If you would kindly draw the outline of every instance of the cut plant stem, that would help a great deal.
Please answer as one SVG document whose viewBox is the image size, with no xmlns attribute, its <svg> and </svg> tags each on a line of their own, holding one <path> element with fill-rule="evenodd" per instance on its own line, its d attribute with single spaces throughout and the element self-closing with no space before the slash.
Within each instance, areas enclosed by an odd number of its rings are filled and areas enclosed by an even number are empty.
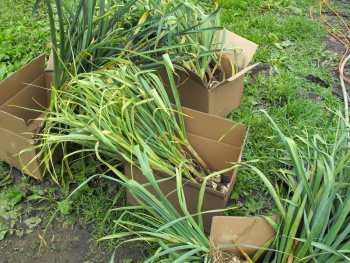
<svg viewBox="0 0 350 263">
<path fill-rule="evenodd" d="M 203 160 L 195 151 L 190 144 L 187 144 L 186 147 L 190 152 L 203 168 L 207 173 L 208 175 L 212 173 L 211 172 L 209 168 L 205 162 Z M 204 178 L 201 178 L 201 176 L 198 177 L 202 179 Z"/>
</svg>

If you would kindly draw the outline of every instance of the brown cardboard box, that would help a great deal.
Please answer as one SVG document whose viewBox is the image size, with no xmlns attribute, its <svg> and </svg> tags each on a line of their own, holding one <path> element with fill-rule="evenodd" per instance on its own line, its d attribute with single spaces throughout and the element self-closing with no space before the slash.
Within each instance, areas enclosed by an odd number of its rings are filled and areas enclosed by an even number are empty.
<svg viewBox="0 0 350 263">
<path fill-rule="evenodd" d="M 213 218 L 211 229 L 210 238 L 214 243 L 216 247 L 227 245 L 233 245 L 234 241 L 238 244 L 243 244 L 252 246 L 261 247 L 265 243 L 275 236 L 275 231 L 267 221 L 262 217 L 229 217 L 217 216 Z M 249 247 L 244 246 L 240 246 L 251 259 L 258 249 Z M 237 255 L 241 254 L 236 246 L 228 246 L 220 249 L 226 251 L 233 251 Z M 276 221 L 276 216 L 269 217 L 274 221 Z"/>
<path fill-rule="evenodd" d="M 222 135 L 233 127 L 236 122 L 214 116 L 189 109 L 183 107 L 183 113 L 194 118 L 184 117 L 187 138 L 192 146 L 199 155 L 207 164 L 212 171 L 217 171 L 228 168 L 233 166 L 230 162 L 239 162 L 243 149 L 242 145 L 245 126 L 240 124 L 227 134 L 227 135 L 222 141 L 218 142 Z M 229 191 L 225 194 L 219 192 L 212 189 L 207 188 L 204 197 L 202 211 L 205 211 L 225 208 L 227 202 L 233 187 L 238 169 L 237 168 L 232 171 L 224 173 L 223 175 L 229 187 Z M 183 188 L 187 202 L 188 210 L 191 214 L 197 213 L 198 198 L 200 189 L 200 185 L 187 180 L 183 179 Z M 176 191 L 176 182 L 174 178 L 162 182 L 158 185 L 162 189 L 163 193 L 179 212 L 181 212 Z M 148 183 L 147 179 L 143 175 L 141 171 L 135 166 L 131 169 L 131 164 L 125 163 L 125 174 L 128 178 L 132 178 L 141 184 Z M 204 227 L 206 231 L 210 230 L 212 215 L 222 215 L 222 213 L 203 214 Z M 169 175 L 161 171 L 153 169 L 155 180 L 157 180 L 169 177 Z M 135 205 L 139 205 L 128 191 L 127 197 L 130 204 Z M 147 187 L 150 192 L 157 196 L 153 188 Z"/>
<path fill-rule="evenodd" d="M 27 148 L 33 146 L 32 136 L 30 133 L 37 131 L 41 124 L 41 120 L 35 120 L 43 115 L 41 113 L 28 109 L 43 110 L 47 109 L 50 103 L 51 95 L 50 87 L 53 80 L 53 71 L 45 71 L 45 54 L 42 54 L 1 82 L 0 83 L 0 158 L 15 167 L 21 170 L 22 166 L 17 154 L 22 150 Z M 40 163 L 38 159 L 36 162 L 32 162 L 27 168 L 36 179 L 41 179 L 45 172 L 44 164 L 39 167 Z M 25 166 L 36 156 L 35 150 L 22 155 L 23 163 Z M 52 64 L 50 60 L 47 67 L 52 69 Z M 60 154 L 57 153 L 53 158 L 57 160 Z"/>
<path fill-rule="evenodd" d="M 247 67 L 257 49 L 258 45 L 227 30 L 226 31 L 226 42 L 232 43 L 242 48 L 243 52 L 238 55 L 238 65 L 242 65 L 244 61 L 244 68 L 236 74 L 232 75 L 232 70 L 229 61 L 223 58 L 222 65 L 226 75 L 226 80 L 213 86 L 210 90 L 206 88 L 201 78 L 195 73 L 190 71 L 184 72 L 177 69 L 174 75 L 182 106 L 217 116 L 224 117 L 228 115 L 233 110 L 240 106 L 242 97 L 244 82 L 244 74 L 257 65 L 257 64 Z M 173 99 L 171 91 L 170 83 L 167 76 L 165 68 L 161 68 L 159 72 L 170 98 Z M 234 54 L 233 51 L 227 51 L 223 53 L 235 64 Z M 219 39 L 222 39 L 223 31 L 219 31 Z M 230 44 L 225 44 L 225 47 L 229 48 Z M 221 45 L 216 48 L 220 49 Z"/>
</svg>

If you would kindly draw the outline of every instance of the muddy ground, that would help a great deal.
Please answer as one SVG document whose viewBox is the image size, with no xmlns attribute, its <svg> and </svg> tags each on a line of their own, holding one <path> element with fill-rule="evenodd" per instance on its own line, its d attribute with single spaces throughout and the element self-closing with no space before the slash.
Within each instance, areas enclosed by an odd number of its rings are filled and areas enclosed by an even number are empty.
<svg viewBox="0 0 350 263">
<path fill-rule="evenodd" d="M 94 230 L 93 223 L 86 224 L 73 212 L 66 216 L 58 212 L 47 228 L 47 223 L 52 217 L 56 207 L 55 203 L 49 200 L 44 200 L 41 202 L 32 202 L 33 198 L 41 197 L 45 199 L 52 186 L 47 184 L 47 180 L 40 182 L 30 178 L 25 178 L 21 172 L 14 168 L 10 172 L 12 182 L 1 187 L 2 194 L 13 187 L 16 187 L 13 191 L 0 195 L 0 240 L 2 232 L 4 239 L 0 241 L 0 263 L 14 262 L 53 263 L 73 262 L 77 263 L 102 262 L 109 262 L 113 251 L 111 247 L 101 242 L 96 242 L 91 234 Z M 136 244 L 127 243 L 121 245 L 116 249 L 114 262 L 123 262 L 127 263 L 136 262 L 142 262 L 148 253 L 142 247 Z M 22 194 L 20 202 L 12 193 Z M 10 229 L 4 230 L 1 226 L 1 222 L 5 223 Z M 1 182 L 7 175 L 2 171 Z M 9 199 L 10 205 L 5 204 Z M 48 209 L 53 205 L 55 209 Z"/>
</svg>

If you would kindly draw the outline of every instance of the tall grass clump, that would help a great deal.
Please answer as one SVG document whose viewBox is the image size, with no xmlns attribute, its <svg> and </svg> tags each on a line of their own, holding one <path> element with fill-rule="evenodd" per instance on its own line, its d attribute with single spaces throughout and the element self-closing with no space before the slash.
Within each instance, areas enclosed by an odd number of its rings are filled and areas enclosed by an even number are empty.
<svg viewBox="0 0 350 263">
<path fill-rule="evenodd" d="M 277 224 L 272 223 L 277 234 L 263 262 L 289 262 L 322 262 L 326 263 L 339 262 L 349 262 L 350 244 L 350 187 L 350 171 L 349 167 L 350 155 L 348 144 L 348 126 L 339 111 L 335 115 L 339 124 L 338 128 L 334 130 L 328 129 L 326 130 L 333 135 L 325 139 L 319 134 L 308 134 L 306 130 L 303 136 L 298 136 L 294 139 L 284 136 L 271 117 L 266 114 L 284 144 L 287 157 L 283 161 L 284 169 L 279 170 L 279 174 L 288 187 L 288 196 L 283 199 L 280 195 L 279 187 L 275 189 L 264 174 L 254 166 L 249 167 L 260 176 L 268 188 L 277 205 L 280 215 Z"/>
</svg>

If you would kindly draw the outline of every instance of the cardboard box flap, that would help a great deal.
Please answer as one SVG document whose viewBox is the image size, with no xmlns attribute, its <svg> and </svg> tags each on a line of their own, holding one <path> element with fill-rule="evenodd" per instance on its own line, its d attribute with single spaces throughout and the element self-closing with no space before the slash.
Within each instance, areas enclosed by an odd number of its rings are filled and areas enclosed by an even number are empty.
<svg viewBox="0 0 350 263">
<path fill-rule="evenodd" d="M 32 82 L 36 79 L 43 73 L 45 65 L 45 54 L 43 54 L 24 66 L 20 69 L 1 82 L 0 83 L 0 105 L 4 104 L 7 101 L 14 96 L 24 88 L 28 85 L 27 84 Z"/>
<path fill-rule="evenodd" d="M 246 68 L 240 71 L 236 74 L 226 80 L 227 81 L 232 81 L 237 78 L 238 78 L 246 73 L 261 63 L 259 62 Z"/>
<path fill-rule="evenodd" d="M 258 47 L 258 45 L 230 31 L 225 29 L 219 31 L 219 38 L 218 36 L 219 41 L 221 41 L 224 35 L 224 31 L 225 30 L 226 40 L 225 41 L 224 47 L 227 48 L 232 48 L 232 47 L 231 43 L 239 47 L 240 48 L 242 48 L 243 52 L 238 55 L 238 66 L 241 66 L 244 61 L 244 67 L 247 67 L 256 51 Z M 235 59 L 235 56 L 233 51 L 227 51 L 223 53 L 226 54 L 234 63 Z M 218 44 L 216 48 L 219 49 L 221 48 L 221 44 L 222 43 Z"/>
<path fill-rule="evenodd" d="M 53 57 L 53 51 L 52 48 L 49 56 L 49 58 L 46 69 L 44 70 L 47 71 L 52 71 L 54 70 Z"/>
<path fill-rule="evenodd" d="M 18 169 L 26 173 L 27 171 L 23 170 L 22 164 L 25 165 L 31 174 L 29 174 L 37 179 L 41 179 L 46 171 L 46 168 L 44 164 L 39 166 L 40 162 L 40 158 L 36 158 L 36 160 L 33 160 L 36 156 L 38 152 L 37 150 L 33 150 L 21 154 L 22 163 L 19 158 L 19 153 L 26 148 L 34 146 L 34 142 L 23 137 L 13 133 L 7 130 L 0 128 L 0 145 L 3 147 L 0 147 L 0 158 Z M 58 148 L 52 156 L 54 164 L 62 155 L 62 151 Z"/>
<path fill-rule="evenodd" d="M 199 136 L 207 138 L 212 140 L 217 141 L 228 131 L 227 135 L 219 142 L 228 144 L 233 145 L 238 148 L 240 148 L 243 140 L 245 125 L 243 124 L 238 124 L 234 129 L 230 131 L 230 130 L 236 123 L 230 120 L 225 119 L 193 110 L 187 108 L 183 108 L 183 113 L 191 117 L 184 116 L 185 125 L 185 129 L 187 133 L 195 134 Z"/>
<path fill-rule="evenodd" d="M 220 61 L 223 70 L 225 74 L 224 79 L 228 79 L 228 78 L 232 77 L 233 70 L 232 63 L 233 63 L 228 57 L 222 56 L 221 61 L 221 63 Z M 210 89 L 216 88 L 214 84 L 212 88 L 211 86 Z"/>
<path fill-rule="evenodd" d="M 218 171 L 226 169 L 231 167 L 234 165 L 230 162 L 236 162 L 239 158 L 241 151 L 241 147 L 236 147 L 232 145 L 227 144 L 206 138 L 193 134 L 187 133 L 187 138 L 190 144 L 195 146 L 195 150 L 205 163 L 210 167 L 211 171 Z M 231 177 L 233 172 L 229 171 L 224 174 Z M 186 149 L 183 150 L 186 151 Z M 210 151 L 207 150 L 210 149 Z"/>
<path fill-rule="evenodd" d="M 54 73 L 52 72 L 45 72 L 45 84 L 47 89 L 50 89 L 50 91 L 46 94 L 48 94 L 48 100 L 47 105 L 49 106 L 51 102 L 51 88 L 52 84 L 53 86 Z"/>
<path fill-rule="evenodd" d="M 49 68 L 53 66 L 51 54 L 51 61 L 48 62 L 48 69 L 44 71 L 45 65 L 45 54 L 42 54 L 14 73 L 0 83 L 0 159 L 5 161 L 17 168 L 22 170 L 22 165 L 19 160 L 18 155 L 20 151 L 29 147 L 33 146 L 32 133 L 37 131 L 42 125 L 42 120 L 38 120 L 38 117 L 42 117 L 46 114 L 39 112 L 46 110 L 50 103 L 51 85 L 53 78 L 53 71 Z M 44 165 L 40 165 L 40 158 L 38 158 L 28 165 L 28 173 L 38 179 L 41 179 L 46 171 Z M 22 159 L 24 164 L 28 164 L 36 155 L 36 150 L 22 154 Z M 56 162 L 59 157 L 62 156 L 62 151 L 58 150 L 53 155 L 53 162 Z"/>
<path fill-rule="evenodd" d="M 269 240 L 275 236 L 275 231 L 267 221 L 262 217 L 229 217 L 219 216 L 213 218 L 211 229 L 210 237 L 211 239 L 217 247 L 224 245 L 233 245 L 234 241 L 238 244 L 244 244 L 258 247 L 265 243 Z M 257 249 L 249 247 L 241 246 L 242 249 L 252 258 Z M 221 249 L 221 250 L 232 251 L 237 254 L 240 254 L 236 246 L 229 246 Z M 276 216 L 272 216 L 271 219 L 276 221 Z"/>
<path fill-rule="evenodd" d="M 2 127 L 6 127 L 6 129 L 11 131 L 16 134 L 19 134 L 28 139 L 31 139 L 31 136 L 28 134 L 21 134 L 26 131 L 27 131 L 27 126 L 24 120 L 6 112 L 2 111 L 0 111 L 0 128 Z"/>
</svg>

